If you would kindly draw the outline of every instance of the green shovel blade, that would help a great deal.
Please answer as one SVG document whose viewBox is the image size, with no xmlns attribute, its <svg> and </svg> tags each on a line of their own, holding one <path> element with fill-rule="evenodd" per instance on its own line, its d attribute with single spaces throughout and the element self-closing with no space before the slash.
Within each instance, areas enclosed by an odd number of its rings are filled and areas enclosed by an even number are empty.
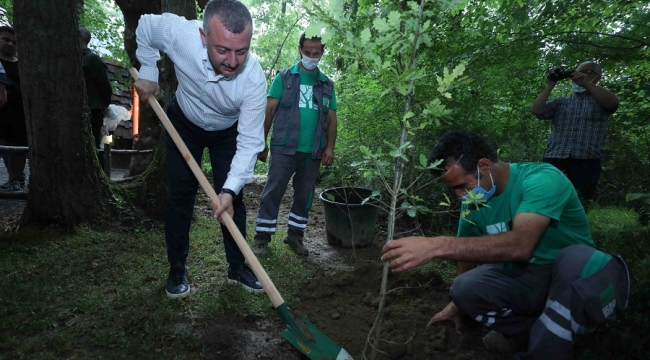
<svg viewBox="0 0 650 360">
<path fill-rule="evenodd" d="M 305 317 L 300 319 L 300 324 L 292 317 L 286 304 L 281 304 L 276 310 L 286 325 L 282 333 L 282 336 L 309 358 L 315 360 L 353 360 L 350 354 L 344 349 L 320 331 Z"/>
</svg>

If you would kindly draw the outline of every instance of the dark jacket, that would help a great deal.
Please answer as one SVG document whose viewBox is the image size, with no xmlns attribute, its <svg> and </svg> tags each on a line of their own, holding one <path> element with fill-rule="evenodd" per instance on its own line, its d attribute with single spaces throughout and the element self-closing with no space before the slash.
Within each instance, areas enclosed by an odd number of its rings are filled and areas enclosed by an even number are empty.
<svg viewBox="0 0 650 360">
<path fill-rule="evenodd" d="M 84 49 L 82 52 L 82 64 L 88 100 L 88 105 L 90 110 L 103 110 L 108 107 L 111 101 L 112 89 L 108 76 L 107 66 L 101 58 L 89 49 Z"/>
</svg>

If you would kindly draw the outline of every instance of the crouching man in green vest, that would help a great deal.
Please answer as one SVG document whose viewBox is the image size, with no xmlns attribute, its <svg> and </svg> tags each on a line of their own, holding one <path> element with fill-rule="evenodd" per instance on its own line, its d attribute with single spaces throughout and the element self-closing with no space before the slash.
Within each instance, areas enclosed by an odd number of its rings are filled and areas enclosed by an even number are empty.
<svg viewBox="0 0 650 360">
<path fill-rule="evenodd" d="M 264 128 L 266 140 L 272 124 L 273 130 L 270 144 L 271 156 L 267 181 L 261 196 L 256 222 L 256 232 L 253 252 L 258 256 L 268 256 L 268 245 L 277 228 L 277 220 L 280 204 L 292 175 L 294 192 L 292 205 L 288 219 L 288 235 L 284 241 L 296 253 L 303 256 L 308 255 L 309 251 L 304 245 L 304 234 L 308 221 L 308 217 L 312 204 L 315 184 L 317 180 L 321 163 L 327 166 L 332 165 L 334 158 L 334 148 L 337 134 L 336 97 L 333 82 L 318 70 L 317 65 L 324 52 L 324 45 L 319 37 L 306 38 L 304 32 L 300 37 L 298 50 L 301 56 L 301 61 L 291 67 L 279 71 L 271 86 L 268 95 Z M 258 156 L 259 160 L 266 161 L 269 149 L 268 144 Z"/>
<path fill-rule="evenodd" d="M 382 261 L 392 260 L 390 266 L 393 272 L 401 272 L 438 258 L 458 261 L 458 274 L 450 288 L 451 302 L 430 320 L 429 324 L 452 319 L 459 330 L 461 312 L 491 330 L 482 341 L 490 350 L 505 351 L 521 350 L 512 346 L 529 337 L 526 349 L 516 354 L 515 359 L 563 360 L 572 359 L 573 341 L 589 327 L 615 320 L 617 312 L 626 308 L 629 295 L 629 274 L 622 258 L 596 250 L 591 236 L 589 222 L 572 183 L 560 170 L 546 163 L 505 163 L 499 160 L 493 147 L 478 135 L 463 131 L 451 131 L 442 136 L 432 151 L 429 162 L 443 161 L 433 173 L 464 202 L 457 236 L 410 237 L 392 241 L 384 246 Z"/>
</svg>

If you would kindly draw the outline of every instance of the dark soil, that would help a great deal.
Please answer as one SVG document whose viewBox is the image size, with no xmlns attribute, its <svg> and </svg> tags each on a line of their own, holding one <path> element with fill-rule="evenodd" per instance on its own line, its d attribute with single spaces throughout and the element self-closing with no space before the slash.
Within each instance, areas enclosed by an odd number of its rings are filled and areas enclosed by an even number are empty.
<svg viewBox="0 0 650 360">
<path fill-rule="evenodd" d="M 448 285 L 443 283 L 436 273 L 424 274 L 413 272 L 397 275 L 389 274 L 387 304 L 385 308 L 379 350 L 381 354 L 380 359 L 497 359 L 502 358 L 486 351 L 481 342 L 481 337 L 486 331 L 474 328 L 466 328 L 462 335 L 456 332 L 451 322 L 426 328 L 427 323 L 433 315 L 449 303 Z M 368 338 L 375 338 L 369 335 L 377 316 L 379 300 L 379 294 L 383 265 L 375 261 L 360 261 L 355 264 L 355 271 L 337 273 L 329 276 L 319 272 L 301 290 L 301 303 L 295 310 L 296 314 L 305 315 L 323 332 L 331 337 L 357 359 L 361 359 Z M 370 354 L 370 343 L 366 355 Z"/>
<path fill-rule="evenodd" d="M 385 233 L 379 225 L 371 246 L 355 250 L 330 246 L 326 240 L 325 219 L 321 202 L 314 201 L 306 236 L 305 243 L 312 253 L 304 259 L 304 263 L 313 273 L 313 278 L 303 286 L 299 295 L 301 303 L 291 310 L 296 319 L 306 316 L 319 330 L 345 349 L 356 359 L 364 359 L 363 353 L 377 315 L 380 285 L 383 265 L 379 260 L 381 244 L 385 241 Z M 463 328 L 462 334 L 457 333 L 452 322 L 425 327 L 431 317 L 449 303 L 448 290 L 449 284 L 444 284 L 437 273 L 424 274 L 415 272 L 408 272 L 400 275 L 390 274 L 388 285 L 389 294 L 382 327 L 379 359 L 510 359 L 513 354 L 496 354 L 488 352 L 480 341 L 487 331 L 470 325 Z M 205 357 L 211 359 L 308 359 L 280 335 L 284 327 L 280 319 L 263 319 L 252 317 L 244 319 L 225 317 L 214 321 L 213 325 L 206 329 L 201 338 Z M 249 221 L 255 218 L 260 193 L 263 187 L 263 178 L 247 186 L 245 198 Z M 283 199 L 277 227 L 286 230 L 286 222 L 291 201 L 291 188 Z M 369 359 L 371 346 L 365 351 Z M 323 189 L 317 189 L 317 195 Z"/>
</svg>

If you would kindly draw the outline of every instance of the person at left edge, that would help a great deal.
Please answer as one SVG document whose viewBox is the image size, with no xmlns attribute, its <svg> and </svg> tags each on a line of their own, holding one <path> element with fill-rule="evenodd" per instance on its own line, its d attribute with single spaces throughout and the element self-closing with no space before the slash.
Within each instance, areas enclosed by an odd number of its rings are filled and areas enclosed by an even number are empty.
<svg viewBox="0 0 650 360">
<path fill-rule="evenodd" d="M 264 122 L 267 86 L 264 74 L 258 60 L 249 54 L 253 28 L 250 12 L 241 2 L 233 0 L 211 0 L 205 7 L 203 24 L 197 20 L 190 21 L 170 13 L 159 15 L 146 14 L 141 17 L 136 31 L 137 49 L 136 54 L 141 66 L 135 86 L 142 100 L 159 93 L 157 61 L 162 50 L 173 61 L 178 82 L 178 88 L 167 109 L 167 115 L 197 162 L 201 161 L 204 149 L 208 148 L 212 167 L 214 188 L 219 192 L 220 207 L 212 204 L 215 218 L 228 211 L 239 230 L 246 237 L 246 211 L 243 201 L 243 186 L 252 180 L 257 154 L 264 149 Z M 198 182 L 169 135 L 165 136 L 168 191 L 165 212 L 165 236 L 170 272 L 165 288 L 168 298 L 181 298 L 190 295 L 190 286 L 187 278 L 186 261 L 189 251 L 189 233 Z M 227 282 L 240 285 L 249 292 L 263 293 L 262 285 L 245 262 L 245 258 L 227 228 L 222 224 L 226 257 L 229 264 Z"/>
</svg>

